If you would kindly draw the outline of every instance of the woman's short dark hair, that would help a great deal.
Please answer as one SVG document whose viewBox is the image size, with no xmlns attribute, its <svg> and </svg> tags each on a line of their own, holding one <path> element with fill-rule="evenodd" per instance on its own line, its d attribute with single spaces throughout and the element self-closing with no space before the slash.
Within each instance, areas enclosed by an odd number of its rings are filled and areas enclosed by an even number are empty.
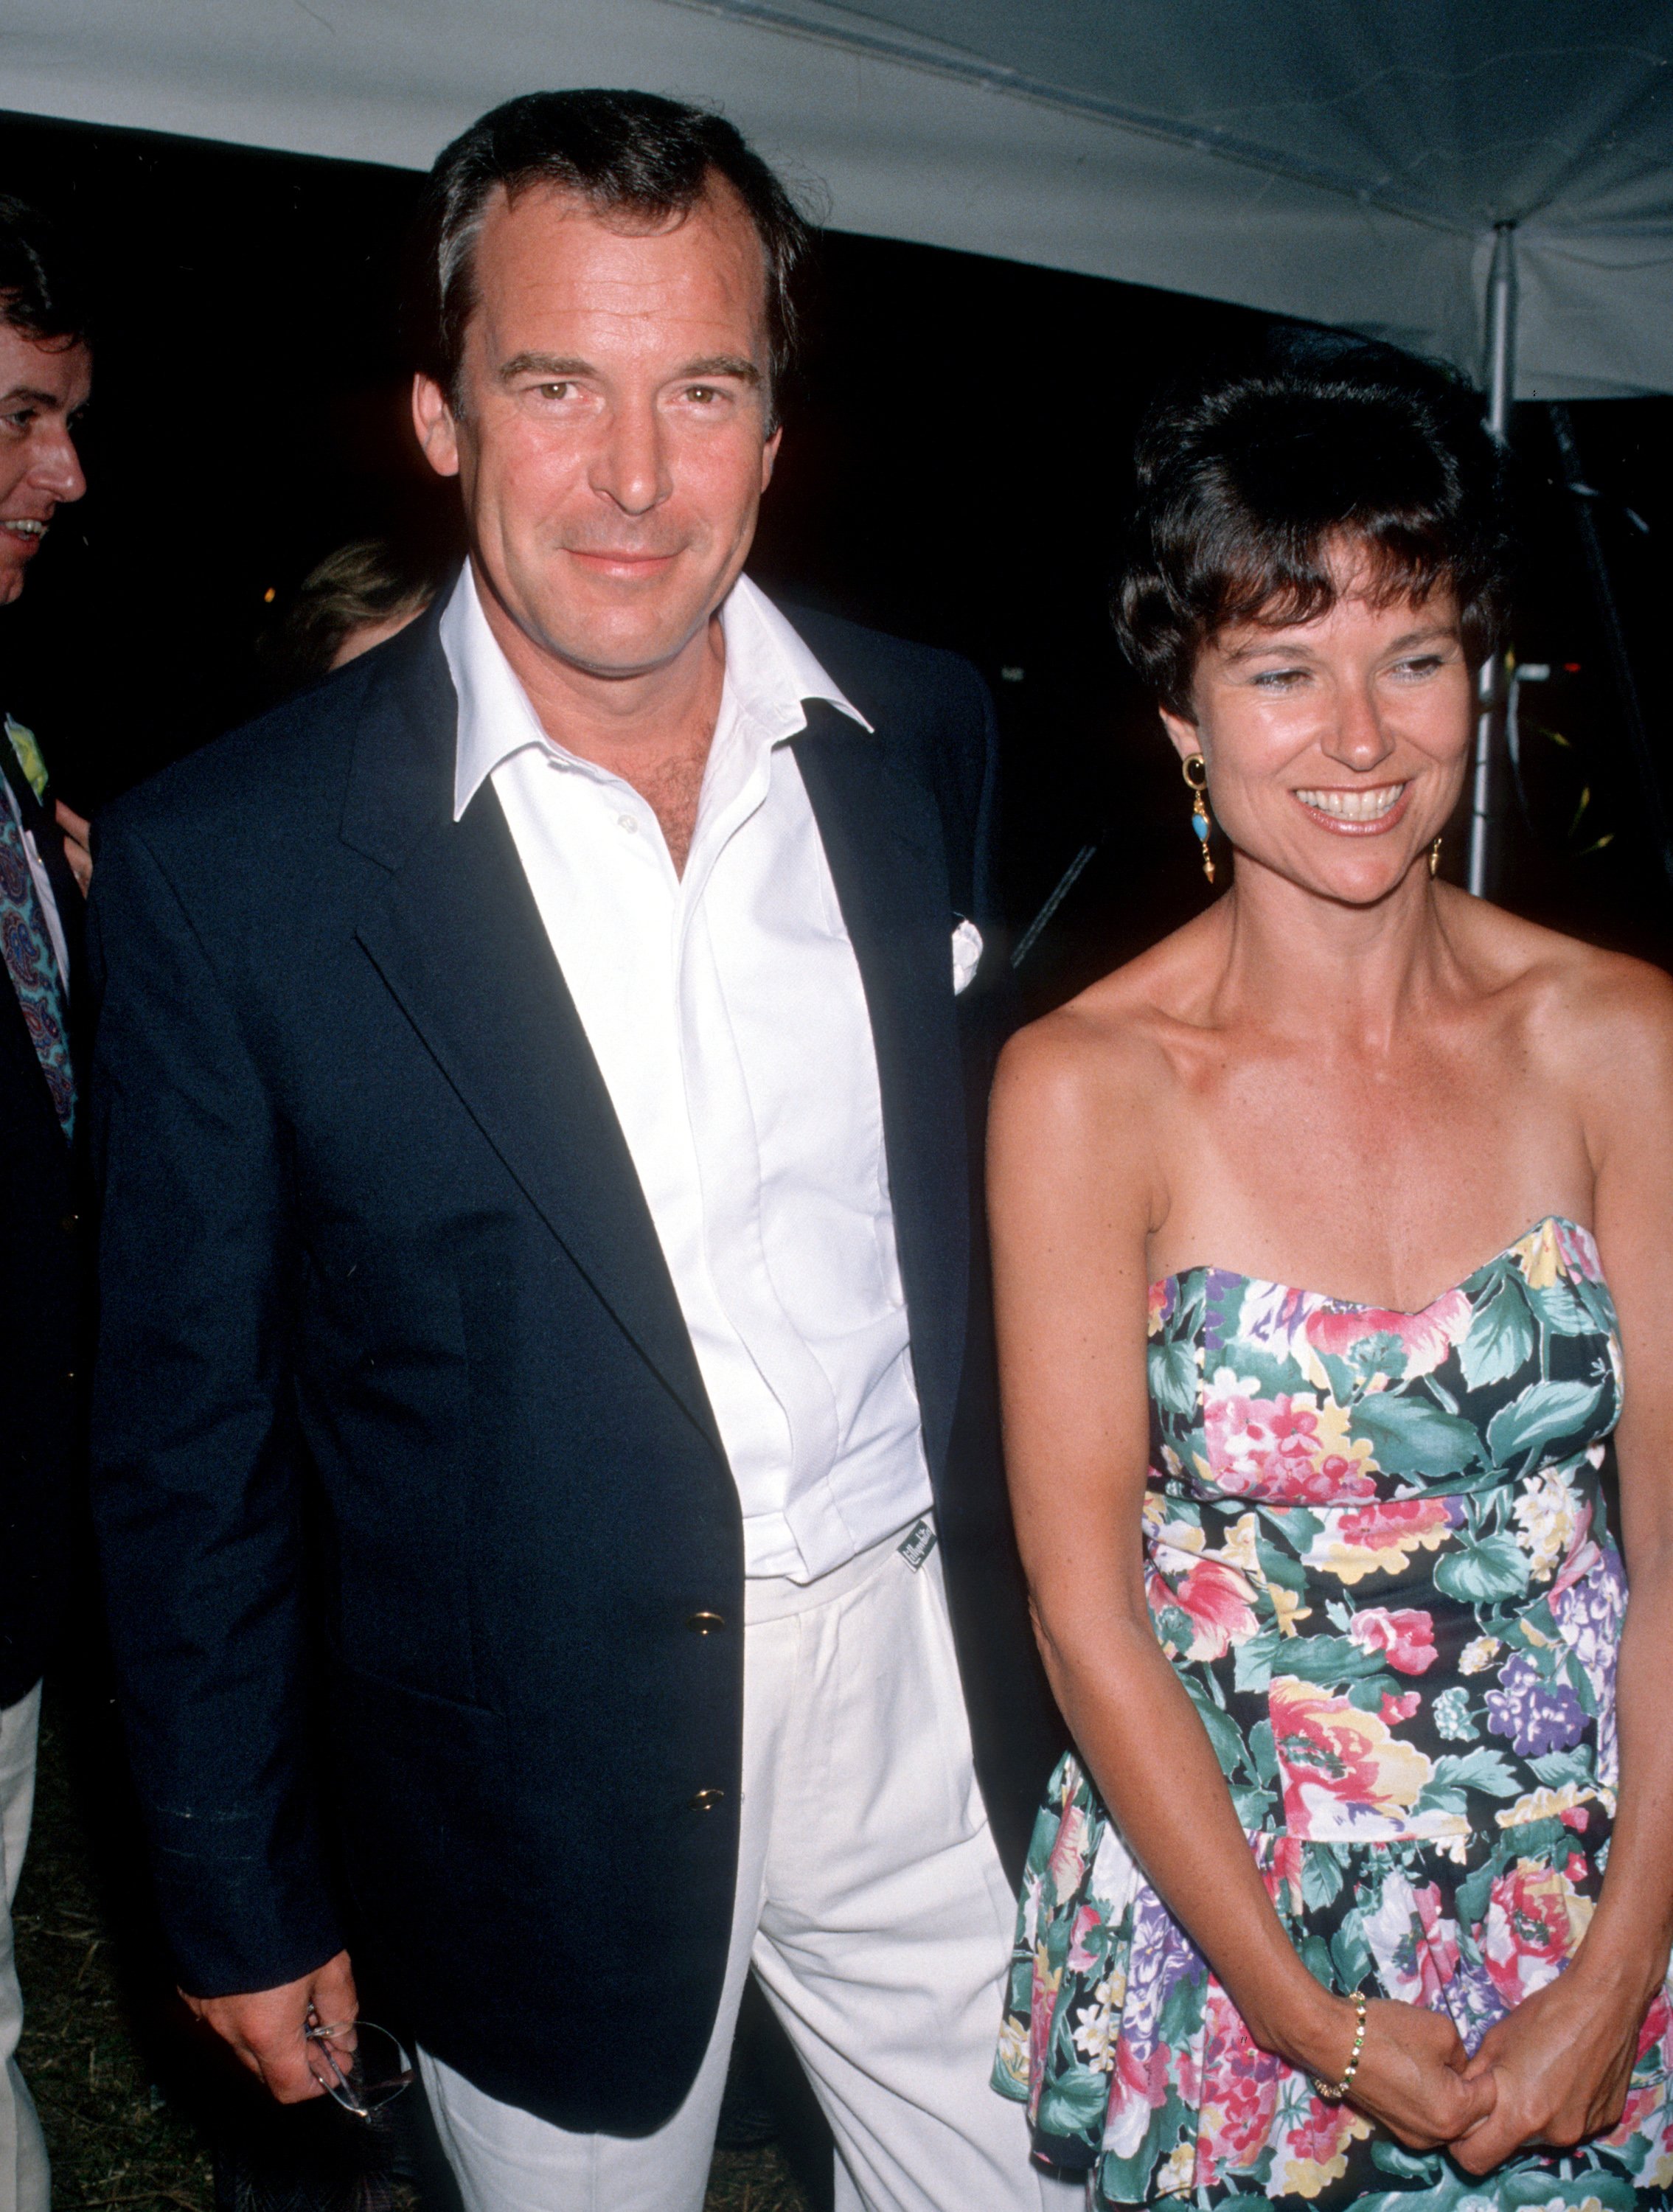
<svg viewBox="0 0 1673 2212">
<path fill-rule="evenodd" d="M 22 200 L 0 193 L 0 325 L 17 329 L 32 340 L 69 345 L 86 338 L 88 325 L 86 309 L 70 258 L 50 220 Z"/>
<path fill-rule="evenodd" d="M 1455 594 L 1470 660 L 1484 659 L 1501 638 L 1509 586 L 1500 453 L 1483 427 L 1481 398 L 1451 373 L 1378 344 L 1293 333 L 1259 367 L 1221 373 L 1169 393 L 1152 411 L 1139 434 L 1137 510 L 1113 611 L 1122 647 L 1155 696 L 1173 712 L 1191 718 L 1193 677 L 1202 647 L 1226 626 L 1249 621 L 1285 625 L 1326 613 L 1339 594 L 1341 550 L 1364 557 L 1378 599 L 1423 600 L 1439 589 Z"/>
<path fill-rule="evenodd" d="M 602 210 L 653 223 L 687 214 L 717 174 L 739 195 L 761 240 L 766 271 L 766 320 L 773 389 L 780 388 L 794 352 L 799 325 L 793 280 L 807 249 L 811 230 L 782 184 L 730 123 L 713 113 L 657 95 L 633 91 L 582 90 L 527 94 L 492 110 L 444 149 L 433 167 L 421 209 L 414 282 L 412 337 L 418 366 L 441 385 L 458 410 L 465 330 L 476 306 L 475 250 L 488 203 L 500 188 L 511 198 L 542 186 L 573 192 Z"/>
</svg>

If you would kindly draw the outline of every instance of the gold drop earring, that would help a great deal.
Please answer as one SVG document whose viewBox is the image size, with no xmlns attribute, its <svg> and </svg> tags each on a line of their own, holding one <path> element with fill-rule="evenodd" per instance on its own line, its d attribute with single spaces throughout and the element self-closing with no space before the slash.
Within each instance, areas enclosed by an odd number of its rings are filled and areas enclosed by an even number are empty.
<svg viewBox="0 0 1673 2212">
<path fill-rule="evenodd" d="M 1202 863 L 1205 878 L 1211 885 L 1214 882 L 1216 872 L 1209 845 L 1211 823 L 1204 794 L 1207 784 L 1206 763 L 1202 753 L 1183 757 L 1181 765 L 1183 778 L 1193 793 L 1192 827 L 1199 841 Z"/>
<path fill-rule="evenodd" d="M 1428 871 L 1432 878 L 1437 875 L 1442 848 L 1443 838 L 1439 836 L 1433 842 L 1430 849 L 1428 865 Z"/>
</svg>

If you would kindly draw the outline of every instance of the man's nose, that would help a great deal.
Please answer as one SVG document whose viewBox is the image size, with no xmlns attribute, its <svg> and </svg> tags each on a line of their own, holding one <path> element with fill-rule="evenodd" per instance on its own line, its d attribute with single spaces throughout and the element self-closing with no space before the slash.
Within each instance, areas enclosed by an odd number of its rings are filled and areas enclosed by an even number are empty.
<svg viewBox="0 0 1673 2212">
<path fill-rule="evenodd" d="M 1369 684 L 1344 685 L 1335 699 L 1334 714 L 1321 739 L 1322 750 L 1329 757 L 1361 774 L 1374 769 L 1394 750 L 1395 738 L 1385 727 Z"/>
<path fill-rule="evenodd" d="M 70 429 L 63 422 L 49 418 L 36 423 L 34 451 L 28 473 L 29 481 L 61 504 L 75 502 L 86 493 L 87 483 L 80 457 Z"/>
<path fill-rule="evenodd" d="M 640 515 L 649 512 L 668 496 L 672 488 L 661 428 L 654 403 L 623 404 L 613 410 L 594 457 L 592 482 L 594 491 L 610 499 L 628 515 Z"/>
</svg>

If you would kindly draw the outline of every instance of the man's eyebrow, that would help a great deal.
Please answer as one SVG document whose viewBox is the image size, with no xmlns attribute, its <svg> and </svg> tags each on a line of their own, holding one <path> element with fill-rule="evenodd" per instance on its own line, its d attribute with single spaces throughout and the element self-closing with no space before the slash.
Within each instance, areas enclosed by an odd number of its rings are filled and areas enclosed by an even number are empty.
<svg viewBox="0 0 1673 2212">
<path fill-rule="evenodd" d="M 538 374 L 553 380 L 566 379 L 593 373 L 593 365 L 580 357 L 559 356 L 536 352 L 524 352 L 514 356 L 501 365 L 497 373 L 501 381 L 508 381 L 525 374 Z"/>
<path fill-rule="evenodd" d="M 558 356 L 536 352 L 522 352 L 502 364 L 497 374 L 502 382 L 509 382 L 525 375 L 536 374 L 554 381 L 597 374 L 594 365 L 580 357 Z M 755 387 L 763 381 L 761 369 L 745 356 L 717 354 L 683 363 L 672 381 L 729 377 Z"/>
<path fill-rule="evenodd" d="M 746 357 L 718 354 L 686 363 L 679 371 L 675 381 L 705 378 L 732 377 L 751 386 L 758 386 L 763 380 L 760 368 Z"/>
<path fill-rule="evenodd" d="M 64 402 L 57 393 L 19 385 L 0 397 L 0 408 L 9 408 L 21 404 L 30 404 L 52 411 L 61 410 Z"/>
</svg>

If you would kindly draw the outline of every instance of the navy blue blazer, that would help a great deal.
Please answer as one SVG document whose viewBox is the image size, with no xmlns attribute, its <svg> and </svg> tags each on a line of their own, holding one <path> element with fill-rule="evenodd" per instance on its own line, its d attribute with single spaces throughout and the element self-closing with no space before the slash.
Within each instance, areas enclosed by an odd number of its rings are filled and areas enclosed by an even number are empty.
<svg viewBox="0 0 1673 2212">
<path fill-rule="evenodd" d="M 307 696 L 162 774 L 103 817 L 89 936 L 100 1000 L 91 1103 L 103 1206 L 94 1436 L 95 1516 L 131 1753 L 181 1982 L 199 1995 L 276 1986 L 351 1943 L 398 1999 L 409 2033 L 486 2091 L 569 2129 L 648 2132 L 678 2107 L 699 2065 L 719 2003 L 735 1878 L 741 1725 L 743 1559 L 739 1504 L 671 1280 L 619 1127 L 490 785 L 452 821 L 456 704 L 433 615 Z M 982 1787 L 1014 1869 L 1056 1743 L 1033 1653 L 998 1452 L 976 1189 L 980 1121 L 1005 1000 L 995 988 L 952 995 L 950 934 L 962 915 L 995 934 L 986 875 L 992 708 L 976 673 L 958 659 L 812 615 L 798 626 L 877 734 L 818 704 L 796 744 L 872 1011 L 912 1351 Z"/>
</svg>

